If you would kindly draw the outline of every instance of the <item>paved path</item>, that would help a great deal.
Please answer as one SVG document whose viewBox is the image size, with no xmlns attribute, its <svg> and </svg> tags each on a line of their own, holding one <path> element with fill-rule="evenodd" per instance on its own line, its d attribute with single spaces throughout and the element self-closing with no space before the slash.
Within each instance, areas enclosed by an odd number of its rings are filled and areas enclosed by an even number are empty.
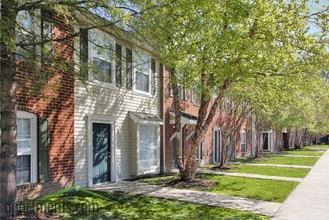
<svg viewBox="0 0 329 220">
<path fill-rule="evenodd" d="M 309 169 L 313 168 L 313 166 L 299 165 L 292 165 L 276 164 L 264 164 L 248 163 L 243 163 L 246 165 L 261 166 L 269 166 L 280 167 L 295 168 L 309 168 Z"/>
<path fill-rule="evenodd" d="M 288 157 L 292 157 L 307 158 L 319 158 L 322 156 L 317 156 L 303 155 L 299 155 L 291 154 L 289 155 L 277 155 L 275 156 Z"/>
<path fill-rule="evenodd" d="M 145 194 L 150 196 L 177 200 L 212 206 L 216 206 L 229 208 L 251 212 L 265 215 L 269 216 L 273 216 L 276 211 L 280 207 L 281 203 L 269 202 L 236 197 L 221 195 L 205 192 L 181 189 L 177 189 L 166 187 L 154 186 L 143 183 L 135 182 L 122 181 L 122 182 L 100 185 L 92 187 L 91 189 L 105 191 L 122 191 L 140 194 Z"/>
<path fill-rule="evenodd" d="M 285 177 L 277 176 L 261 175 L 257 174 L 241 173 L 226 172 L 209 170 L 198 170 L 198 173 L 203 173 L 221 175 L 231 176 L 240 177 L 254 178 L 261 179 L 279 180 L 288 181 L 301 182 L 302 180 L 302 178 Z"/>
<path fill-rule="evenodd" d="M 297 187 L 288 197 L 279 209 L 272 220 L 328 220 L 329 218 L 329 153 L 328 149 L 315 165 L 309 173 Z"/>
</svg>

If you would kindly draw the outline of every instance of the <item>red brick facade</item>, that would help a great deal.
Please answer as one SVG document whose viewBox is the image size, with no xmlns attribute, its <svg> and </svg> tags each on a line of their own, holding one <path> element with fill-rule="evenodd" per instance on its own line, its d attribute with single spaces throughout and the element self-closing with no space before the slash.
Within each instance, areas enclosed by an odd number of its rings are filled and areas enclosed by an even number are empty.
<svg viewBox="0 0 329 220">
<path fill-rule="evenodd" d="M 32 113 L 36 115 L 38 119 L 42 119 L 46 118 L 49 120 L 50 138 L 49 159 L 50 169 L 50 180 L 40 183 L 39 174 L 40 169 L 39 164 L 39 142 L 37 146 L 38 158 L 38 178 L 37 183 L 21 185 L 17 187 L 17 199 L 20 200 L 27 198 L 49 193 L 74 184 L 74 81 L 73 66 L 74 42 L 72 38 L 66 40 L 56 42 L 54 49 L 54 59 L 57 60 L 54 64 L 47 67 L 44 65 L 32 65 L 22 61 L 17 61 L 17 69 L 16 73 L 17 87 L 17 110 Z M 73 27 L 64 23 L 62 17 L 53 14 L 53 38 L 62 38 L 68 36 L 73 33 Z M 49 71 L 47 75 L 38 72 L 43 68 L 47 68 Z M 59 61 L 66 68 L 56 68 Z M 38 130 L 38 136 L 40 135 Z"/>
<path fill-rule="evenodd" d="M 172 105 L 173 99 L 170 95 L 169 72 L 170 71 L 166 70 L 165 75 L 164 92 L 165 90 L 165 171 L 168 172 L 173 169 L 173 144 L 170 139 L 173 133 L 173 126 L 170 122 L 170 117 L 169 110 L 172 109 Z M 223 120 L 227 115 L 226 110 L 217 110 L 216 114 L 212 122 L 209 127 L 204 139 L 203 145 L 204 149 L 204 155 L 201 164 L 208 164 L 213 163 L 213 132 L 214 128 L 219 127 Z M 247 139 L 247 148 L 246 152 L 242 153 L 241 150 L 241 146 L 240 135 L 237 135 L 235 150 L 235 156 L 237 157 L 246 156 L 251 154 L 251 127 L 245 119 L 241 126 L 241 129 L 246 129 Z M 195 116 L 198 116 L 199 106 L 192 102 L 191 90 L 188 93 L 187 100 L 181 100 L 181 106 L 183 111 Z M 189 152 L 192 142 L 192 137 L 186 140 L 186 136 L 193 130 L 194 125 L 185 125 L 182 130 L 183 148 L 183 152 Z M 208 111 L 209 112 L 211 106 L 209 106 Z"/>
</svg>

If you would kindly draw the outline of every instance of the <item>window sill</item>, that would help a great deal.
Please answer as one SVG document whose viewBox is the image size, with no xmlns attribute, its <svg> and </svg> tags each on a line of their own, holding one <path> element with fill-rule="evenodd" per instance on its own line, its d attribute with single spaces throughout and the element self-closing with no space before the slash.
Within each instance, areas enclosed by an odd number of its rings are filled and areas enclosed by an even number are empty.
<svg viewBox="0 0 329 220">
<path fill-rule="evenodd" d="M 133 91 L 133 95 L 140 95 L 146 97 L 151 97 L 156 96 L 151 94 L 152 93 L 146 92 L 145 92 L 134 89 Z"/>
<path fill-rule="evenodd" d="M 93 86 L 105 88 L 107 89 L 118 90 L 119 88 L 114 85 L 116 84 L 108 83 L 104 83 L 92 81 L 88 81 L 88 85 Z"/>
</svg>

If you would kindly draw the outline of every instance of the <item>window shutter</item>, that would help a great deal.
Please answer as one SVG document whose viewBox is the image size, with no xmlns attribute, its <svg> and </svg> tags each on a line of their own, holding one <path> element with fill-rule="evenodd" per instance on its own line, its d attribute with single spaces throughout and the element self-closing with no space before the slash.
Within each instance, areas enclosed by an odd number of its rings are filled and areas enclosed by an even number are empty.
<svg viewBox="0 0 329 220">
<path fill-rule="evenodd" d="M 49 159 L 50 137 L 50 131 L 49 120 L 47 119 L 40 119 L 38 120 L 39 134 L 39 178 L 40 182 L 44 182 L 50 179 L 50 171 L 49 166 L 50 168 Z"/>
<path fill-rule="evenodd" d="M 122 46 L 118 44 L 116 44 L 116 85 L 117 87 L 121 87 L 122 83 L 122 76 L 121 78 L 122 70 Z"/>
<path fill-rule="evenodd" d="M 156 91 L 155 75 L 156 71 L 156 62 L 152 57 L 151 62 L 151 94 L 154 95 L 155 95 Z"/>
<path fill-rule="evenodd" d="M 88 30 L 86 29 L 80 28 L 80 71 L 81 77 L 87 79 L 88 75 L 88 61 L 89 57 L 88 52 Z"/>
<path fill-rule="evenodd" d="M 41 49 L 41 60 L 42 64 L 48 64 L 52 62 L 54 57 L 54 46 L 52 41 L 53 27 L 53 15 L 52 11 L 44 9 L 41 9 L 41 38 L 42 42 Z"/>
<path fill-rule="evenodd" d="M 133 64 L 132 59 L 132 50 L 128 48 L 126 48 L 126 85 L 127 89 L 132 89 L 132 62 Z"/>
</svg>

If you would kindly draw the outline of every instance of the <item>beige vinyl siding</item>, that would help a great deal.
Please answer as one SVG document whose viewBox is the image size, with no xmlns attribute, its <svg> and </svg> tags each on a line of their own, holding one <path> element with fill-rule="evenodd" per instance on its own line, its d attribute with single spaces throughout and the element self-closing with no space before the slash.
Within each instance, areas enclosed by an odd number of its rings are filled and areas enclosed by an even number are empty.
<svg viewBox="0 0 329 220">
<path fill-rule="evenodd" d="M 126 179 L 136 174 L 136 136 L 136 126 L 129 116 L 129 111 L 136 112 L 144 112 L 160 116 L 159 79 L 159 65 L 157 62 L 156 67 L 156 94 L 147 96 L 135 93 L 131 90 L 126 90 L 126 80 L 125 76 L 126 72 L 124 68 L 122 72 L 122 88 L 107 88 L 88 83 L 83 83 L 76 81 L 75 86 L 75 110 L 74 114 L 75 154 L 75 185 L 87 186 L 88 182 L 88 115 L 93 115 L 112 118 L 115 118 L 115 129 L 114 133 L 115 139 L 115 158 L 116 176 L 118 181 Z M 125 67 L 125 62 L 123 62 L 122 66 Z"/>
</svg>

